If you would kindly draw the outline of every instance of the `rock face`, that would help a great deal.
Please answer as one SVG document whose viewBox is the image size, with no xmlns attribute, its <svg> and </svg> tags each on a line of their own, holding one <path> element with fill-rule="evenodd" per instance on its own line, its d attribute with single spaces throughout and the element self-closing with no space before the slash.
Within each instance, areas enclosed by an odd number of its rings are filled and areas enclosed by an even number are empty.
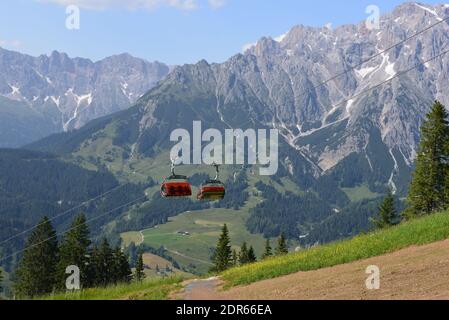
<svg viewBox="0 0 449 320">
<path fill-rule="evenodd" d="M 91 120 L 127 108 L 168 74 L 170 67 L 158 62 L 152 63 L 133 57 L 128 54 L 113 56 L 97 62 L 93 62 L 87 59 L 77 58 L 70 58 L 64 53 L 54 52 L 49 56 L 43 55 L 36 58 L 0 48 L 0 95 L 3 99 L 0 103 L 0 113 L 6 112 L 14 102 L 19 102 L 28 107 L 30 114 L 38 114 L 47 121 L 41 129 L 47 134 L 79 128 Z M 1 137 L 0 146 L 10 146 L 15 147 L 43 137 L 43 136 L 26 136 L 22 139 L 8 140 Z M 9 129 L 0 128 L 0 130 L 13 134 Z M 9 127 L 14 130 L 14 120 Z"/>
<path fill-rule="evenodd" d="M 399 184 L 406 180 L 415 157 L 419 140 L 419 128 L 425 114 L 436 98 L 449 107 L 449 53 L 398 77 L 395 75 L 420 64 L 449 49 L 449 24 L 442 20 L 449 17 L 449 5 L 432 6 L 415 3 L 407 3 L 397 7 L 392 13 L 382 16 L 379 30 L 368 30 L 365 24 L 345 25 L 334 29 L 297 26 L 279 39 L 263 38 L 243 54 L 236 55 L 223 64 L 208 65 L 204 60 L 195 65 L 177 67 L 162 85 L 147 96 L 147 113 L 142 123 L 144 127 L 152 127 L 156 122 L 151 116 L 160 117 L 162 104 L 172 108 L 180 103 L 167 104 L 167 92 L 177 92 L 188 109 L 193 108 L 198 118 L 218 120 L 226 126 L 239 127 L 255 123 L 279 128 L 286 142 L 297 152 L 312 162 L 319 175 L 325 175 L 335 170 L 351 155 L 357 155 L 364 171 L 369 170 L 382 183 L 388 184 L 396 192 Z M 437 22 L 442 23 L 386 52 L 383 51 Z M 346 73 L 341 73 L 360 64 L 376 54 L 375 58 Z M 325 81 L 339 74 L 343 74 L 329 81 Z M 381 82 L 395 78 L 377 87 Z"/>
</svg>

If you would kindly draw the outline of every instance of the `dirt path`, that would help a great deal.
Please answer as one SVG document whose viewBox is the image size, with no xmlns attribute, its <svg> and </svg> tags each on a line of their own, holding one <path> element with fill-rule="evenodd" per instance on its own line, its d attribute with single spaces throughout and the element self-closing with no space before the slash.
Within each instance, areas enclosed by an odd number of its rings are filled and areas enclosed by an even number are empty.
<svg viewBox="0 0 449 320">
<path fill-rule="evenodd" d="M 179 298 L 190 300 L 232 300 L 236 299 L 247 300 L 258 299 L 262 300 L 273 299 L 300 300 L 319 299 L 349 299 L 353 300 L 368 299 L 411 299 L 415 300 L 426 299 L 449 299 L 449 240 L 420 247 L 412 247 L 394 253 L 357 262 L 310 272 L 302 272 L 270 280 L 266 280 L 243 287 L 234 288 L 228 291 L 221 291 L 221 281 L 215 278 L 187 283 L 184 291 L 180 294 Z M 380 290 L 367 290 L 365 283 L 368 276 L 365 272 L 366 268 L 371 265 L 376 265 L 381 269 Z"/>
<path fill-rule="evenodd" d="M 140 237 L 141 235 L 141 240 L 140 244 L 143 244 L 145 241 L 145 237 L 143 233 L 143 231 L 139 231 Z"/>
<path fill-rule="evenodd" d="M 209 278 L 211 279 L 199 280 L 194 280 L 188 281 L 184 283 L 184 290 L 177 295 L 175 299 L 192 300 L 207 300 L 216 299 L 217 290 L 221 285 L 222 281 L 218 278 Z"/>
</svg>

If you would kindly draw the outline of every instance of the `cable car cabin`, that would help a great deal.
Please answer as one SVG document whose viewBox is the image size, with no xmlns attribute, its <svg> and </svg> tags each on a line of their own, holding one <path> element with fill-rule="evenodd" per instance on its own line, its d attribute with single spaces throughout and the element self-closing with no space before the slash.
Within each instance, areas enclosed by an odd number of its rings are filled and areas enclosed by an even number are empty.
<svg viewBox="0 0 449 320">
<path fill-rule="evenodd" d="M 217 180 L 209 180 L 211 181 L 207 181 L 203 184 L 201 186 L 197 195 L 197 199 L 200 200 L 209 201 L 213 201 L 222 200 L 225 196 L 225 187 L 223 183 Z"/>
<path fill-rule="evenodd" d="M 165 179 L 161 187 L 161 195 L 164 197 L 189 197 L 192 195 L 192 191 L 191 186 L 186 176 L 174 175 Z"/>
</svg>

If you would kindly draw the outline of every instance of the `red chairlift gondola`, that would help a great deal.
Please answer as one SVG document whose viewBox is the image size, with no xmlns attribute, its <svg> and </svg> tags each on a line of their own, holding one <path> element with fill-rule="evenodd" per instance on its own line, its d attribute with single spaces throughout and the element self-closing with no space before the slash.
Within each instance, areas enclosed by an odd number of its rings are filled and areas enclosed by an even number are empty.
<svg viewBox="0 0 449 320">
<path fill-rule="evenodd" d="M 161 186 L 161 193 L 162 197 L 190 197 L 192 194 L 192 189 L 187 177 L 182 175 L 175 175 L 175 163 L 172 159 L 171 170 L 171 176 L 165 179 Z"/>
<path fill-rule="evenodd" d="M 213 165 L 216 169 L 216 177 L 212 180 L 205 181 L 200 187 L 197 197 L 198 200 L 207 201 L 213 201 L 222 200 L 225 196 L 225 186 L 222 182 L 218 180 L 219 176 L 219 166 L 215 164 Z"/>
</svg>

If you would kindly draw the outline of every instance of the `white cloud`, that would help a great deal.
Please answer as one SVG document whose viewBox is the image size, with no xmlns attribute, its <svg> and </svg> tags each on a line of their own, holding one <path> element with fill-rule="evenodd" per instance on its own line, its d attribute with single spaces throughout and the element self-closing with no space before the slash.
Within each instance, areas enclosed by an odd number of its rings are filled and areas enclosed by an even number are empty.
<svg viewBox="0 0 449 320">
<path fill-rule="evenodd" d="M 160 7 L 170 7 L 182 10 L 194 10 L 200 7 L 199 6 L 198 2 L 202 0 L 34 0 L 43 3 L 51 3 L 64 6 L 75 5 L 83 9 L 90 10 L 103 10 L 113 8 L 124 8 L 132 10 L 143 9 L 154 9 Z M 228 0 L 207 0 L 209 4 L 212 8 L 219 8 L 225 5 Z"/>
<path fill-rule="evenodd" d="M 288 34 L 288 33 L 288 32 L 281 35 L 274 38 L 274 40 L 278 42 L 282 42 Z"/>
<path fill-rule="evenodd" d="M 48 3 L 52 3 L 64 6 L 74 5 L 78 6 L 83 9 L 92 10 L 102 10 L 112 8 L 126 8 L 131 10 L 142 9 L 154 9 L 158 7 L 165 6 L 171 7 L 182 10 L 193 10 L 198 7 L 197 0 L 36 0 L 39 2 Z"/>
<path fill-rule="evenodd" d="M 243 53 L 244 53 L 253 47 L 254 47 L 258 44 L 256 43 L 247 43 L 249 44 L 245 44 L 242 48 Z"/>
<path fill-rule="evenodd" d="M 3 47 L 13 47 L 15 48 L 21 46 L 21 42 L 18 40 L 8 40 L 0 39 L 0 46 Z"/>
<path fill-rule="evenodd" d="M 227 3 L 227 0 L 208 0 L 209 4 L 212 8 L 219 8 L 223 6 Z"/>
</svg>

